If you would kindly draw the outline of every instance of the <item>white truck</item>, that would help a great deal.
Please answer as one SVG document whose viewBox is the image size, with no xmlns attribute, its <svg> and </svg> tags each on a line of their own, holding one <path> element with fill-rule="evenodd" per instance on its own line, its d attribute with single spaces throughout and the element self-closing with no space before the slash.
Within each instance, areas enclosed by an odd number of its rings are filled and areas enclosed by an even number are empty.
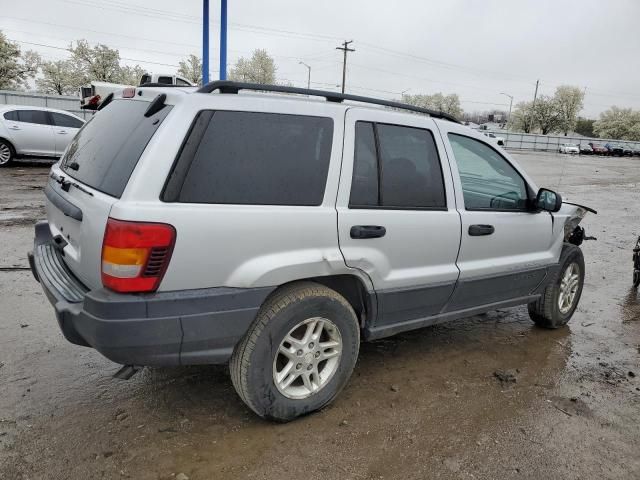
<svg viewBox="0 0 640 480">
<path fill-rule="evenodd" d="M 111 93 L 117 94 L 126 88 L 133 88 L 133 85 L 118 84 L 109 82 L 94 81 L 88 86 L 80 87 L 80 97 L 81 109 L 96 110 L 103 99 Z M 150 84 L 172 85 L 186 87 L 193 87 L 197 85 L 182 77 L 171 74 L 144 73 L 140 80 L 139 85 Z"/>
</svg>

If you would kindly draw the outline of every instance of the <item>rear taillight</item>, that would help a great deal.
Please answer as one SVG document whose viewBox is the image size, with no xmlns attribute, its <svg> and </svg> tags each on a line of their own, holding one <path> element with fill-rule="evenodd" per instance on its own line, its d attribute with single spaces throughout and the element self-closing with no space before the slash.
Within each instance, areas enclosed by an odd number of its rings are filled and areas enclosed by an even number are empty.
<svg viewBox="0 0 640 480">
<path fill-rule="evenodd" d="M 127 87 L 123 89 L 122 94 L 122 98 L 133 98 L 135 95 L 136 89 L 132 87 Z"/>
<path fill-rule="evenodd" d="M 105 287 L 118 292 L 151 292 L 157 289 L 165 272 L 170 260 L 176 236 L 175 228 L 169 224 L 125 221 L 108 218 L 102 249 L 102 282 Z"/>
</svg>

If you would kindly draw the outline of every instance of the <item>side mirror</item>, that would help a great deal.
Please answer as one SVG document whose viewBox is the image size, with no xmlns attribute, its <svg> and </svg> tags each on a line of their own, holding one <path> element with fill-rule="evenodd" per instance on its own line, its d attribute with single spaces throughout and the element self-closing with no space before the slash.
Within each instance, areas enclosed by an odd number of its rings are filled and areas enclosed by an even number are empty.
<svg viewBox="0 0 640 480">
<path fill-rule="evenodd" d="M 541 188 L 538 192 L 536 197 L 535 206 L 537 209 L 551 212 L 555 212 L 559 211 L 562 205 L 562 199 L 561 195 L 551 190 L 545 188 Z"/>
</svg>

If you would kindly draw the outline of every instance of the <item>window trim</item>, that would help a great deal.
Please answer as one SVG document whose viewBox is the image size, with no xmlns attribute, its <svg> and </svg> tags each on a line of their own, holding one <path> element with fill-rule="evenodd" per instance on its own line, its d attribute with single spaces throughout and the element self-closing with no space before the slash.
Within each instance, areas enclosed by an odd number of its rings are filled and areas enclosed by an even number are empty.
<svg viewBox="0 0 640 480">
<path fill-rule="evenodd" d="M 364 120 L 354 120 L 353 125 L 354 138 L 353 139 L 353 162 L 351 174 L 351 182 L 349 186 L 349 200 L 347 206 L 348 209 L 361 210 L 395 210 L 418 211 L 449 211 L 449 203 L 447 197 L 447 189 L 442 161 L 436 140 L 436 136 L 431 129 L 423 127 L 419 127 L 403 124 L 399 124 L 384 122 L 380 122 Z M 444 202 L 444 206 L 390 206 L 380 205 L 382 202 L 382 184 L 383 176 L 380 151 L 380 144 L 378 130 L 378 125 L 414 129 L 428 132 L 432 137 L 434 142 L 443 189 Z M 351 191 L 353 184 L 353 174 L 355 167 L 356 125 L 359 122 L 371 124 L 374 132 L 375 150 L 378 177 L 377 181 L 378 195 L 378 205 L 359 205 L 351 203 Z"/>
<path fill-rule="evenodd" d="M 273 207 L 319 208 L 324 204 L 327 194 L 327 187 L 331 166 L 331 159 L 334 152 L 334 138 L 336 125 L 334 117 L 323 115 L 316 115 L 267 111 L 204 108 L 197 111 L 174 159 L 159 196 L 159 200 L 164 203 L 168 203 L 188 205 L 232 206 L 255 207 Z M 183 152 L 187 148 L 195 148 L 194 153 L 201 143 L 213 117 L 218 112 L 257 114 L 270 114 L 327 119 L 331 121 L 331 132 L 329 158 L 326 177 L 322 197 L 319 203 L 311 205 L 267 204 L 247 203 L 193 202 L 180 202 L 178 198 L 196 155 L 190 155 L 190 160 L 180 162 Z M 201 126 L 196 125 L 203 114 L 209 117 Z M 197 142 L 188 145 L 197 127 Z M 177 175 L 178 179 L 173 182 L 180 180 L 179 185 L 172 185 L 171 181 Z"/>
<path fill-rule="evenodd" d="M 454 159 L 456 163 L 457 176 L 460 181 L 460 188 L 462 195 L 462 199 L 465 207 L 465 211 L 476 212 L 495 212 L 518 213 L 539 213 L 532 208 L 532 197 L 535 195 L 531 187 L 518 169 L 503 155 L 493 146 L 487 142 L 471 136 L 449 131 L 447 134 L 447 140 L 450 144 Z M 488 147 L 492 150 L 510 166 L 522 180 L 524 184 L 527 196 L 526 203 L 526 207 L 523 209 L 491 208 L 471 208 L 467 207 L 464 197 L 464 190 L 462 186 L 462 178 L 458 167 L 458 163 L 453 150 L 453 145 L 449 137 L 450 135 L 454 135 L 474 140 Z"/>
</svg>

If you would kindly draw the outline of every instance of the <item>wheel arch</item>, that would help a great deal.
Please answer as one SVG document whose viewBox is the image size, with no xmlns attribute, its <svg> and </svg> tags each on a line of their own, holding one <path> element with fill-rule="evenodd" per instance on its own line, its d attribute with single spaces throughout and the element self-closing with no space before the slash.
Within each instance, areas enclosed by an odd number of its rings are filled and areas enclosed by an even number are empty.
<svg viewBox="0 0 640 480">
<path fill-rule="evenodd" d="M 374 319 L 377 313 L 377 302 L 375 292 L 368 289 L 364 281 L 358 276 L 354 274 L 334 274 L 336 275 L 319 276 L 297 279 L 280 285 L 265 299 L 264 303 L 266 303 L 270 297 L 278 292 L 283 287 L 306 282 L 314 282 L 327 287 L 335 291 L 344 297 L 354 310 L 358 319 L 360 328 L 363 328 Z"/>
</svg>

